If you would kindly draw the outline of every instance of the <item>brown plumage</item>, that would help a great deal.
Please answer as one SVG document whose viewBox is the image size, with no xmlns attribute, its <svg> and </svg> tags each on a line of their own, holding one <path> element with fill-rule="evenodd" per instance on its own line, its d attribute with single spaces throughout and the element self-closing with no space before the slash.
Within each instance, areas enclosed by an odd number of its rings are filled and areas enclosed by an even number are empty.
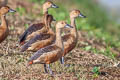
<svg viewBox="0 0 120 80">
<path fill-rule="evenodd" d="M 80 17 L 86 18 L 85 17 L 87 16 L 83 16 L 80 12 L 79 10 L 74 10 L 70 12 L 70 14 L 71 26 L 72 26 L 74 27 L 70 29 L 70 33 L 67 34 L 62 37 L 63 42 L 64 46 L 64 52 L 61 59 L 61 63 L 64 64 L 64 58 L 63 57 L 72 50 L 74 49 L 77 43 L 78 36 L 75 22 L 75 18 Z"/>
<path fill-rule="evenodd" d="M 76 37 L 70 34 L 66 34 L 68 35 L 64 35 L 62 38 L 64 45 L 64 51 L 63 56 L 64 56 L 69 52 L 76 46 L 77 40 L 78 39 L 74 38 Z"/>
<path fill-rule="evenodd" d="M 5 6 L 4 6 L 0 8 L 0 12 L 1 22 L 2 20 L 0 27 L 0 43 L 5 40 L 9 33 L 8 25 L 6 21 L 6 14 L 9 12 L 15 12 L 15 10 L 11 9 L 9 8 L 11 7 Z"/>
<path fill-rule="evenodd" d="M 52 15 L 49 15 L 47 20 L 48 24 L 47 22 L 48 30 L 46 33 L 42 33 L 38 35 L 37 35 L 30 40 L 22 46 L 21 50 L 22 52 L 26 50 L 31 51 L 35 51 L 39 50 L 39 49 L 51 44 L 54 39 L 55 41 L 55 34 L 50 27 L 51 27 L 51 23 L 53 20 L 53 19 Z"/>
<path fill-rule="evenodd" d="M 43 18 L 43 22 L 36 24 L 31 25 L 20 37 L 20 42 L 19 40 L 20 44 L 24 44 L 27 40 L 28 41 L 35 36 L 41 33 L 46 33 L 48 30 L 48 28 L 46 24 L 47 24 L 47 17 L 49 14 L 48 13 L 48 9 L 51 8 L 58 8 L 55 4 L 50 1 L 48 1 L 44 3 L 43 6 L 43 11 L 44 17 Z"/>
<path fill-rule="evenodd" d="M 61 21 L 57 23 L 56 26 L 56 39 L 55 43 L 52 44 L 43 48 L 39 49 L 29 60 L 28 66 L 29 65 L 34 63 L 38 63 L 45 64 L 44 66 L 47 66 L 45 65 L 48 64 L 48 69 L 49 67 L 49 64 L 56 61 L 61 57 L 63 52 L 64 52 L 64 48 L 61 38 L 61 28 L 66 27 L 72 27 L 66 23 L 67 22 Z M 52 72 L 49 68 L 50 73 L 51 75 L 52 73 Z M 46 73 L 47 71 L 46 67 L 45 68 Z"/>
</svg>

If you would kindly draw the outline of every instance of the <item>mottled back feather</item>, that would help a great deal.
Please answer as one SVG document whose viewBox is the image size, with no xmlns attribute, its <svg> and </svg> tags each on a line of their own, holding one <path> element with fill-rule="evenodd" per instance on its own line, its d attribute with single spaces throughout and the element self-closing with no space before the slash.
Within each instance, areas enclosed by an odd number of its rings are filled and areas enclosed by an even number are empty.
<svg viewBox="0 0 120 80">
<path fill-rule="evenodd" d="M 28 47 L 32 46 L 30 45 L 38 41 L 45 40 L 49 38 L 50 38 L 50 34 L 43 33 L 38 35 L 37 35 L 30 40 L 22 46 L 21 51 L 22 52 L 26 50 L 27 48 L 28 50 Z"/>
<path fill-rule="evenodd" d="M 42 29 L 42 27 L 45 25 L 42 23 L 37 23 L 39 24 L 34 24 L 29 27 L 21 36 L 20 39 L 20 43 L 21 43 L 26 40 L 27 36 L 36 31 Z"/>
</svg>

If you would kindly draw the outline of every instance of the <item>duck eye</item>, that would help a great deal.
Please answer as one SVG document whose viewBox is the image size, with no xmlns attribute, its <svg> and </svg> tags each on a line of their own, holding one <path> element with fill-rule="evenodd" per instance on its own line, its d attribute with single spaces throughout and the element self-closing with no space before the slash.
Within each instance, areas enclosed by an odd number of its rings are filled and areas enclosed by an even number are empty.
<svg viewBox="0 0 120 80">
<path fill-rule="evenodd" d="M 65 22 L 60 23 L 63 24 L 65 24 Z"/>
<path fill-rule="evenodd" d="M 76 12 L 74 12 L 74 15 L 78 13 Z"/>
</svg>

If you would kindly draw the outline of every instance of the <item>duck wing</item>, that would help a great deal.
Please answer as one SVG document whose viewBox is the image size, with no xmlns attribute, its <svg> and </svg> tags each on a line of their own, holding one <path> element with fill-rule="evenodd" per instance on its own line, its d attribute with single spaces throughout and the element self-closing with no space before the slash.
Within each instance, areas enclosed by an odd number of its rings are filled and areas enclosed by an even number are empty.
<svg viewBox="0 0 120 80">
<path fill-rule="evenodd" d="M 43 29 L 41 28 L 45 25 L 42 23 L 38 23 L 40 24 L 34 24 L 29 27 L 20 37 L 20 43 L 24 42 L 26 40 L 27 36 L 38 30 Z"/>
<path fill-rule="evenodd" d="M 55 44 L 51 45 L 50 45 L 46 47 L 42 48 L 36 52 L 34 54 L 29 60 L 29 62 L 37 59 L 42 55 L 46 53 L 48 53 L 54 51 L 58 48 Z"/>
<path fill-rule="evenodd" d="M 32 44 L 37 43 L 38 43 L 38 41 L 46 40 L 46 39 L 50 38 L 50 34 L 44 33 L 42 34 L 37 35 L 30 40 L 22 46 L 21 51 L 22 52 L 28 49 Z M 39 45 L 41 44 L 36 44 Z"/>
</svg>

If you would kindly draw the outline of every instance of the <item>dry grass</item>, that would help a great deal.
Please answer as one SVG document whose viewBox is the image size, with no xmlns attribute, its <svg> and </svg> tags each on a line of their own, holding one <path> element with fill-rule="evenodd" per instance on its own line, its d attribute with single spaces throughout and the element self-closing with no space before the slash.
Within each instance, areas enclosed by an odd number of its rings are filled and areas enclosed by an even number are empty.
<svg viewBox="0 0 120 80">
<path fill-rule="evenodd" d="M 20 50 L 20 45 L 18 44 L 18 40 L 19 36 L 25 29 L 24 25 L 27 23 L 30 24 L 31 22 L 35 22 L 35 20 L 30 19 L 24 15 L 21 16 L 17 13 L 13 14 L 15 15 L 9 14 L 7 17 L 9 22 L 9 26 L 13 26 L 14 27 L 10 27 L 11 32 L 7 39 L 1 44 L 0 45 L 0 79 L 2 80 L 6 79 L 5 80 L 11 79 L 11 80 L 15 79 L 26 80 L 64 80 L 93 80 L 91 79 L 98 80 L 119 80 L 120 78 L 120 68 L 116 67 L 113 66 L 116 61 L 113 60 L 101 54 L 94 54 L 94 53 L 90 51 L 86 51 L 80 48 L 85 47 L 85 45 L 84 43 L 90 44 L 91 43 L 91 46 L 99 49 L 100 48 L 106 48 L 102 46 L 104 45 L 94 44 L 95 43 L 91 42 L 93 40 L 87 38 L 88 35 L 84 32 L 82 33 L 78 32 L 82 35 L 79 38 L 78 45 L 70 54 L 66 55 L 65 59 L 65 63 L 68 64 L 70 64 L 70 67 L 63 67 L 58 60 L 57 62 L 56 62 L 51 65 L 51 69 L 53 70 L 54 74 L 54 76 L 50 76 L 49 74 L 44 73 L 44 70 L 43 65 L 39 64 L 33 65 L 29 67 L 26 67 L 26 65 L 28 58 L 34 53 L 24 52 L 26 53 L 21 53 Z M 100 72 L 103 72 L 107 74 L 101 74 L 97 76 L 94 76 L 94 74 L 92 71 L 94 67 L 97 67 L 95 66 L 100 67 Z M 16 8 L 18 3 L 20 7 L 21 5 L 19 0 L 13 0 L 14 2 L 14 6 L 13 3 L 10 1 L 9 3 L 10 7 Z M 29 8 L 27 8 L 30 4 L 31 6 L 31 2 L 29 5 L 26 0 L 24 3 L 25 5 L 27 2 L 27 6 L 24 7 L 27 9 Z M 29 14 L 29 9 L 28 12 Z M 95 39 L 94 41 L 96 41 Z M 104 44 L 104 42 L 102 43 Z"/>
</svg>

